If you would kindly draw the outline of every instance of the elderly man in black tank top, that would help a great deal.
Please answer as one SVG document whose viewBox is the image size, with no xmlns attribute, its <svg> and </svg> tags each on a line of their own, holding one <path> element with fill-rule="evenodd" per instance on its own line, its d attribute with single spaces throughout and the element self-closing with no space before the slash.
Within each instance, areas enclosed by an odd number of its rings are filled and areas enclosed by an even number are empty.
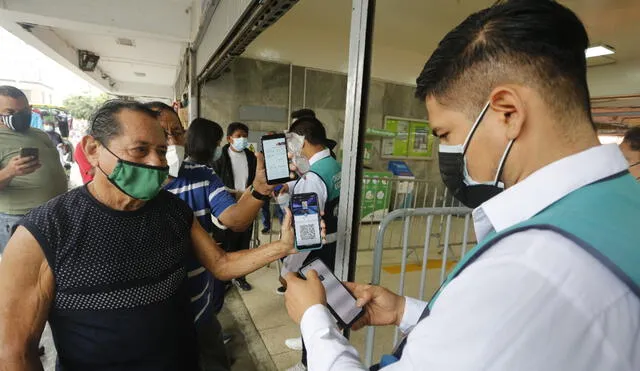
<svg viewBox="0 0 640 371">
<path fill-rule="evenodd" d="M 194 218 L 191 209 L 174 195 L 161 189 L 168 172 L 165 156 L 167 148 L 166 138 L 154 112 L 137 102 L 111 101 L 99 109 L 92 119 L 91 135 L 83 139 L 83 146 L 89 160 L 96 169 L 95 180 L 84 187 L 73 190 L 35 209 L 20 222 L 5 251 L 0 266 L 0 370 L 29 370 L 42 369 L 37 354 L 37 345 L 46 321 L 50 322 L 58 353 L 58 370 L 198 370 L 193 323 L 188 308 L 183 260 L 190 246 L 202 264 L 217 277 L 226 280 L 249 273 L 270 262 L 294 252 L 289 213 L 281 240 L 250 250 L 227 254 L 220 249 Z M 268 195 L 272 191 L 265 182 L 253 191 Z"/>
</svg>

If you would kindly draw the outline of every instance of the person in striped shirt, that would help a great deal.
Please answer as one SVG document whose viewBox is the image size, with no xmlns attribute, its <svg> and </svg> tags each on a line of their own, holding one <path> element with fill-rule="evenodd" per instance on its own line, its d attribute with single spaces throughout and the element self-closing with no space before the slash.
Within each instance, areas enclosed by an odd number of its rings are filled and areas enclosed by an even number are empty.
<svg viewBox="0 0 640 371">
<path fill-rule="evenodd" d="M 167 161 L 170 168 L 170 179 L 165 188 L 183 200 L 191 207 L 203 228 L 212 236 L 214 223 L 220 228 L 236 231 L 244 231 L 250 226 L 264 203 L 263 199 L 256 198 L 256 191 L 263 195 L 272 194 L 272 186 L 267 185 L 263 165 L 262 171 L 253 184 L 254 189 L 248 190 L 237 202 L 234 196 L 227 192 L 221 180 L 208 165 L 221 153 L 219 145 L 224 133 L 219 125 L 212 121 L 200 118 L 194 120 L 189 127 L 188 133 L 185 131 L 177 114 L 170 106 L 160 102 L 153 102 L 146 105 L 159 113 L 159 120 L 167 136 L 168 144 Z M 198 337 L 201 370 L 228 370 L 230 367 L 223 343 L 221 328 L 215 314 L 221 309 L 224 295 L 224 284 L 214 278 L 200 263 L 194 256 L 187 261 L 187 267 L 192 309 Z"/>
</svg>

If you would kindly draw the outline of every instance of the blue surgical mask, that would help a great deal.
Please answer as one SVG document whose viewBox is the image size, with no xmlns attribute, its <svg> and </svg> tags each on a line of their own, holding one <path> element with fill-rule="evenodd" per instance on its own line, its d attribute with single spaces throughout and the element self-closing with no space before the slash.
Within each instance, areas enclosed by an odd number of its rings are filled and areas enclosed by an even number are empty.
<svg viewBox="0 0 640 371">
<path fill-rule="evenodd" d="M 239 152 L 245 150 L 248 146 L 248 138 L 244 137 L 241 137 L 237 138 L 233 138 L 233 141 L 232 146 L 235 150 Z"/>
</svg>

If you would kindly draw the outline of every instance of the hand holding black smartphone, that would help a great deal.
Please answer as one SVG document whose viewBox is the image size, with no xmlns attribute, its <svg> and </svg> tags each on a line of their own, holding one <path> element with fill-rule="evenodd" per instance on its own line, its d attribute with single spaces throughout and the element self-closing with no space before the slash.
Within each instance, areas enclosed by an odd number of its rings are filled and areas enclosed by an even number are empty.
<svg viewBox="0 0 640 371">
<path fill-rule="evenodd" d="M 322 248 L 321 225 L 320 212 L 319 208 L 318 197 L 316 193 L 303 193 L 301 194 L 293 194 L 290 201 L 293 218 L 294 233 L 296 240 L 296 247 L 298 251 L 310 251 Z"/>
<path fill-rule="evenodd" d="M 355 297 L 329 269 L 320 259 L 316 259 L 301 268 L 299 272 L 302 277 L 306 279 L 306 275 L 311 269 L 316 271 L 326 291 L 327 307 L 336 319 L 341 327 L 345 328 L 349 328 L 360 318 L 365 314 L 364 309 L 357 306 Z"/>
<path fill-rule="evenodd" d="M 39 149 L 37 148 L 21 148 L 20 153 L 20 157 L 24 158 L 29 157 L 33 157 L 33 160 L 38 160 L 39 156 Z"/>
<path fill-rule="evenodd" d="M 272 185 L 285 183 L 290 180 L 290 174 L 288 154 L 285 134 L 275 134 L 271 135 L 266 135 L 261 138 L 263 152 L 264 154 L 267 184 Z"/>
</svg>

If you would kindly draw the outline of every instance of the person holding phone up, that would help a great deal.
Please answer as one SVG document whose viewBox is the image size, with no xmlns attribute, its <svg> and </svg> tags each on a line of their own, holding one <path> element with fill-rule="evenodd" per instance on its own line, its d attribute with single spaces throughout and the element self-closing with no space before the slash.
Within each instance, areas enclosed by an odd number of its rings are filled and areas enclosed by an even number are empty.
<svg viewBox="0 0 640 371">
<path fill-rule="evenodd" d="M 11 235 L 13 227 L 23 216 L 32 209 L 63 193 L 67 190 L 67 178 L 59 160 L 58 151 L 47 135 L 42 130 L 30 128 L 32 112 L 26 95 L 20 90 L 12 86 L 0 86 L 0 245 L 0 256 Z"/>
<path fill-rule="evenodd" d="M 341 165 L 332 157 L 324 125 L 317 119 L 313 110 L 305 109 L 293 113 L 292 116 L 295 120 L 289 130 L 288 145 L 293 155 L 293 161 L 300 175 L 299 179 L 284 186 L 284 190 L 288 189 L 291 195 L 306 193 L 314 193 L 318 195 L 318 206 L 324 215 L 323 219 L 326 225 L 326 236 L 322 248 L 308 252 L 304 252 L 285 258 L 282 273 L 283 277 L 287 272 L 296 272 L 304 265 L 316 259 L 321 259 L 332 272 L 335 266 L 337 221 L 337 208 L 339 204 L 341 172 Z M 306 349 L 300 338 L 286 340 L 287 346 L 293 349 L 303 349 L 302 361 L 289 370 L 306 370 Z M 278 293 L 283 293 L 286 289 L 284 286 L 278 289 Z"/>
</svg>

